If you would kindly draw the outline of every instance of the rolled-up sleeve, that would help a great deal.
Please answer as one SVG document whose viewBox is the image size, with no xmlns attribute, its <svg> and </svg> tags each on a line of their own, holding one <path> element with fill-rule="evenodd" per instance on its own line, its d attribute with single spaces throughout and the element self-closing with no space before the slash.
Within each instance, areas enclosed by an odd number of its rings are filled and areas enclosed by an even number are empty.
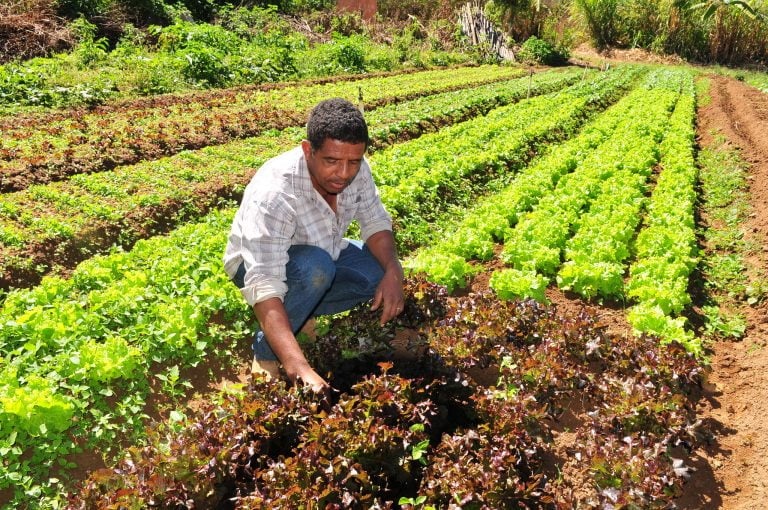
<svg viewBox="0 0 768 510">
<path fill-rule="evenodd" d="M 286 278 L 286 265 L 288 261 L 288 251 L 295 228 L 295 210 L 285 198 L 278 195 L 274 195 L 264 200 L 255 200 L 244 205 L 240 219 L 240 244 L 239 250 L 245 269 L 244 284 L 241 293 L 250 306 L 274 297 L 283 299 L 287 291 Z"/>
</svg>

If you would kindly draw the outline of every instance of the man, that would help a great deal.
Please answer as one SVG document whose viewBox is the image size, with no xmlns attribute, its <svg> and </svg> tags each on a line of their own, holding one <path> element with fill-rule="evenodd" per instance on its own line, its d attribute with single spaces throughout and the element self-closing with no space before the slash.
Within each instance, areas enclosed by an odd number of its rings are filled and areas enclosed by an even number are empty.
<svg viewBox="0 0 768 510">
<path fill-rule="evenodd" d="M 310 114 L 307 125 L 307 138 L 301 145 L 266 162 L 249 183 L 233 222 L 224 258 L 225 269 L 254 311 L 260 327 L 254 338 L 254 371 L 278 377 L 280 363 L 290 381 L 300 380 L 317 391 L 328 391 L 328 383 L 308 364 L 295 336 L 309 318 L 343 311 L 372 298 L 372 309 L 380 309 L 382 325 L 404 310 L 403 271 L 396 252 L 391 218 L 383 207 L 364 156 L 369 142 L 367 126 L 361 112 L 351 103 L 342 99 L 331 99 L 319 103 Z M 343 236 L 354 219 L 359 222 L 363 242 L 346 240 Z"/>
</svg>

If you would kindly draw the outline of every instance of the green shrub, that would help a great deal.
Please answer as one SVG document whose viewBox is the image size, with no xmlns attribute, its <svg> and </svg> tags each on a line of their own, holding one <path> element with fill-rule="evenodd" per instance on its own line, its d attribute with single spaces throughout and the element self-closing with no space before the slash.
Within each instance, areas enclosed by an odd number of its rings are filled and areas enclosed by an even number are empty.
<svg viewBox="0 0 768 510">
<path fill-rule="evenodd" d="M 361 35 L 345 36 L 334 34 L 330 42 L 317 46 L 305 54 L 303 59 L 311 65 L 303 70 L 303 74 L 323 76 L 344 73 L 360 73 L 365 71 L 365 45 L 366 39 Z"/>
<path fill-rule="evenodd" d="M 333 34 L 332 40 L 329 44 L 332 49 L 331 53 L 334 60 L 342 70 L 346 72 L 359 73 L 365 71 L 365 59 L 364 38 L 356 35 L 350 36 L 344 36 L 337 34 Z"/>
<path fill-rule="evenodd" d="M 168 59 L 156 57 L 140 67 L 136 73 L 133 86 L 138 93 L 145 96 L 168 93 L 175 91 L 178 87 L 179 72 L 175 65 Z"/>
<path fill-rule="evenodd" d="M 143 26 L 151 24 L 160 24 L 165 25 L 173 21 L 174 9 L 162 0 L 114 0 L 117 4 L 121 6 L 123 12 L 130 13 L 130 17 L 139 23 Z"/>
<path fill-rule="evenodd" d="M 618 30 L 617 25 L 619 18 L 617 14 L 620 0 L 575 0 L 574 5 L 584 21 L 590 36 L 597 48 L 601 49 L 616 44 L 618 37 Z"/>
<path fill-rule="evenodd" d="M 45 86 L 45 79 L 43 73 L 37 71 L 30 67 L 11 63 L 4 66 L 0 67 L 0 102 L 4 104 L 34 104 L 49 105 L 50 103 L 44 92 Z"/>
<path fill-rule="evenodd" d="M 287 44 L 281 47 L 276 46 L 268 47 L 253 45 L 249 46 L 242 52 L 241 56 L 233 61 L 230 67 L 234 73 L 234 83 L 239 84 L 284 81 L 299 75 L 295 60 L 296 52 Z"/>
<path fill-rule="evenodd" d="M 174 24 L 159 30 L 158 37 L 158 43 L 161 50 L 172 52 L 190 48 L 206 47 L 227 54 L 235 52 L 243 44 L 243 40 L 234 33 L 221 26 L 206 24 L 199 24 L 178 20 Z"/>
<path fill-rule="evenodd" d="M 256 6 L 249 8 L 233 8 L 229 6 L 220 9 L 218 13 L 218 24 L 242 39 L 253 42 L 263 42 L 273 40 L 276 36 L 285 37 L 291 33 L 290 26 L 278 15 L 276 6 L 270 5 L 264 8 Z"/>
<path fill-rule="evenodd" d="M 57 13 L 67 18 L 73 19 L 82 16 L 91 17 L 101 15 L 106 13 L 108 9 L 112 6 L 114 0 L 56 0 Z"/>
<path fill-rule="evenodd" d="M 116 94 L 117 90 L 114 84 L 108 79 L 103 77 L 95 79 L 87 83 L 78 83 L 66 86 L 48 84 L 48 76 L 51 66 L 42 65 L 37 63 L 46 61 L 34 59 L 25 65 L 15 64 L 10 64 L 0 67 L 0 105 L 58 107 L 76 105 L 93 105 L 102 103 Z"/>
<path fill-rule="evenodd" d="M 123 24 L 123 31 L 115 46 L 114 50 L 110 53 L 110 58 L 118 60 L 129 58 L 133 56 L 142 55 L 147 52 L 148 37 L 146 32 L 139 29 L 130 23 Z"/>
<path fill-rule="evenodd" d="M 214 0 L 181 0 L 180 5 L 187 9 L 194 19 L 197 20 L 209 21 L 213 18 L 217 7 L 217 2 Z"/>
<path fill-rule="evenodd" d="M 392 48 L 388 46 L 383 46 L 370 45 L 366 53 L 365 67 L 367 71 L 392 71 L 398 66 L 399 62 L 397 52 Z"/>
<path fill-rule="evenodd" d="M 523 43 L 517 57 L 521 62 L 529 64 L 560 65 L 568 58 L 559 52 L 548 42 L 535 36 L 531 36 Z"/>
<path fill-rule="evenodd" d="M 81 17 L 71 23 L 70 27 L 79 42 L 72 53 L 75 58 L 78 67 L 83 68 L 89 68 L 105 60 L 108 55 L 108 42 L 106 38 L 102 38 L 96 39 L 97 26 Z"/>
<path fill-rule="evenodd" d="M 221 53 L 210 47 L 200 44 L 189 44 L 184 50 L 179 52 L 181 64 L 181 71 L 183 76 L 189 81 L 194 84 L 205 87 L 220 87 L 228 85 L 231 81 L 233 76 Z"/>
<path fill-rule="evenodd" d="M 397 52 L 398 56 L 400 62 L 412 62 L 419 59 L 419 50 L 426 36 L 419 23 L 414 21 L 403 28 L 402 32 L 394 37 L 393 45 Z"/>
</svg>

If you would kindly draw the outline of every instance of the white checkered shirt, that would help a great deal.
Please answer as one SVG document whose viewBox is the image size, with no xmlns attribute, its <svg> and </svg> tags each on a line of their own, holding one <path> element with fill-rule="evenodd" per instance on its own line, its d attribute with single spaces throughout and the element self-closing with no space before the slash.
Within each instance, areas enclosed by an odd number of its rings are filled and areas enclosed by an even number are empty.
<svg viewBox="0 0 768 510">
<path fill-rule="evenodd" d="M 241 204 L 234 218 L 223 260 L 225 269 L 230 278 L 234 277 L 241 263 L 245 266 L 244 288 L 240 291 L 250 306 L 273 297 L 283 298 L 287 291 L 286 280 L 286 267 L 289 247 L 295 245 L 310 245 L 322 248 L 335 260 L 348 243 L 343 237 L 352 221 L 358 220 L 363 241 L 375 233 L 392 228 L 392 219 L 382 205 L 368 162 L 364 160 L 356 177 L 337 198 L 337 215 L 329 206 L 312 184 L 303 151 L 300 146 L 268 161 L 259 169 L 246 188 Z"/>
</svg>

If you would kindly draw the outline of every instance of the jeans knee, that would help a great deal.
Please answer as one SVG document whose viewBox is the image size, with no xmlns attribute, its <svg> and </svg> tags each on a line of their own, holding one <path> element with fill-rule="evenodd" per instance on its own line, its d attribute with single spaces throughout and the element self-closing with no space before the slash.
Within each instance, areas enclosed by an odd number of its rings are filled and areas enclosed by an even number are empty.
<svg viewBox="0 0 768 510">
<path fill-rule="evenodd" d="M 329 267 L 318 266 L 310 268 L 307 277 L 307 284 L 315 291 L 324 291 L 331 287 L 334 277 L 335 269 L 332 264 L 329 269 Z"/>
<path fill-rule="evenodd" d="M 313 292 L 325 292 L 331 285 L 335 277 L 336 267 L 330 255 L 323 249 L 312 246 L 294 246 L 289 249 L 289 262 L 287 268 L 287 280 L 301 281 L 303 286 L 306 286 L 308 291 Z"/>
</svg>

